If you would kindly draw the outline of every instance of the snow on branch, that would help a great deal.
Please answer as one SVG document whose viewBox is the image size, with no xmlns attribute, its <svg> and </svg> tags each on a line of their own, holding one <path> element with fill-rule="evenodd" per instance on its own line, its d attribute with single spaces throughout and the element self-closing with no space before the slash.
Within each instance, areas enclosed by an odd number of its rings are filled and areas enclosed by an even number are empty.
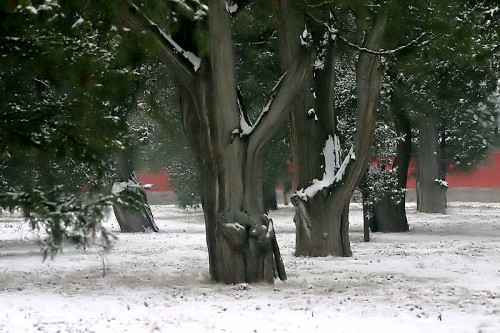
<svg viewBox="0 0 500 333">
<path fill-rule="evenodd" d="M 386 50 L 382 49 L 378 50 L 373 50 L 359 45 L 355 43 L 351 42 L 341 35 L 337 29 L 333 27 L 312 15 L 311 13 L 307 12 L 307 16 L 309 17 L 318 23 L 326 27 L 326 28 L 331 35 L 331 38 L 334 39 L 338 38 L 348 45 L 362 52 L 365 52 L 370 54 L 379 55 L 390 55 L 398 52 L 417 43 L 428 34 L 425 32 L 421 33 L 419 36 L 405 44 L 398 47 L 394 49 Z M 426 44 L 430 41 L 428 40 L 421 42 L 421 46 Z"/>
<path fill-rule="evenodd" d="M 227 12 L 231 14 L 232 14 L 236 13 L 238 9 L 238 5 L 235 1 L 231 1 L 229 4 L 228 1 L 225 1 L 225 7 Z"/>
<path fill-rule="evenodd" d="M 352 146 L 346 156 L 341 162 L 341 152 L 340 141 L 337 135 L 333 137 L 329 136 L 326 142 L 323 151 L 323 155 L 325 160 L 324 169 L 324 174 L 322 180 L 314 179 L 311 185 L 306 188 L 296 191 L 295 195 L 305 201 L 309 198 L 311 198 L 315 196 L 317 192 L 329 187 L 342 180 L 347 167 L 351 160 L 355 160 L 355 154 Z"/>
<path fill-rule="evenodd" d="M 394 49 L 388 50 L 372 50 L 351 42 L 342 36 L 338 34 L 335 36 L 337 37 L 348 45 L 362 52 L 365 52 L 370 54 L 379 55 L 390 55 L 398 52 L 406 48 L 418 43 L 423 37 L 427 35 L 428 34 L 424 32 L 414 39 L 409 42 Z M 428 43 L 428 41 L 424 41 L 421 45 Z"/>
<path fill-rule="evenodd" d="M 278 81 L 271 91 L 271 95 L 268 101 L 261 111 L 257 119 L 253 125 L 247 118 L 240 104 L 238 99 L 238 104 L 240 108 L 240 127 L 239 131 L 237 130 L 233 131 L 233 133 L 237 131 L 241 137 L 245 136 L 250 135 L 253 131 L 259 124 L 263 118 L 268 112 L 276 94 L 277 89 L 283 80 L 286 74 L 286 71 L 278 80 Z"/>
<path fill-rule="evenodd" d="M 141 15 L 149 24 L 151 29 L 155 31 L 158 35 L 162 37 L 164 42 L 168 43 L 172 47 L 174 51 L 180 54 L 192 65 L 195 72 L 199 69 L 201 63 L 201 59 L 192 52 L 183 49 L 179 44 L 175 42 L 173 38 L 169 35 L 162 29 L 144 13 L 140 10 L 138 6 L 133 3 L 129 3 L 136 12 L 141 14 Z"/>
</svg>

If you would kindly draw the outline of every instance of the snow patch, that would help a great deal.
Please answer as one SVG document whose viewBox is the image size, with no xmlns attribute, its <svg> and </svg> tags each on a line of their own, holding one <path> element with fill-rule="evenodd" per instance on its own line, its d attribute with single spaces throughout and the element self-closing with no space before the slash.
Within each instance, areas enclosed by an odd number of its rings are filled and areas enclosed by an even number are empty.
<svg viewBox="0 0 500 333">
<path fill-rule="evenodd" d="M 71 27 L 72 29 L 80 25 L 84 22 L 84 19 L 80 17 Z"/>
<path fill-rule="evenodd" d="M 240 110 L 240 125 L 241 131 L 239 132 L 241 137 L 251 134 L 258 125 L 264 116 L 269 110 L 271 105 L 274 98 L 274 94 L 286 74 L 286 71 L 278 80 L 274 87 L 273 87 L 271 91 L 272 95 L 262 110 L 254 124 L 249 123 L 245 117 L 239 101 L 238 102 Z"/>
<path fill-rule="evenodd" d="M 306 26 L 305 26 L 303 31 L 300 35 L 299 37 L 300 39 L 301 45 L 306 46 L 306 47 L 310 45 L 310 37 L 311 37 L 308 31 Z"/>
<path fill-rule="evenodd" d="M 434 181 L 439 184 L 439 185 L 444 187 L 448 187 L 448 183 L 445 180 L 439 179 L 436 178 Z"/>
<path fill-rule="evenodd" d="M 354 151 L 352 147 L 342 162 L 341 161 L 341 150 L 339 138 L 335 135 L 332 139 L 330 135 L 325 144 L 322 155 L 324 156 L 325 162 L 324 174 L 322 180 L 314 179 L 309 187 L 297 191 L 295 194 L 305 201 L 310 197 L 314 197 L 316 193 L 323 189 L 331 186 L 335 183 L 340 182 L 343 178 L 346 169 L 351 160 L 355 159 Z"/>
<path fill-rule="evenodd" d="M 175 42 L 173 38 L 162 29 L 153 21 L 144 14 L 142 14 L 149 24 L 156 29 L 174 48 L 179 53 L 192 64 L 195 72 L 199 69 L 201 62 L 201 58 L 197 57 L 193 52 L 185 50 L 177 43 Z M 137 6 L 133 5 L 136 11 L 140 12 L 140 10 Z"/>
<path fill-rule="evenodd" d="M 233 223 L 228 223 L 224 224 L 226 227 L 236 229 L 234 230 L 239 231 L 246 228 L 240 224 L 241 223 L 235 222 Z"/>
<path fill-rule="evenodd" d="M 237 3 L 233 2 L 230 3 L 232 4 L 228 4 L 227 0 L 225 3 L 226 11 L 231 14 L 235 13 L 238 9 L 238 7 Z"/>
<path fill-rule="evenodd" d="M 123 192 L 126 188 L 135 186 L 137 185 L 134 181 L 130 180 L 126 182 L 115 182 L 113 185 L 111 193 L 116 194 Z"/>
</svg>

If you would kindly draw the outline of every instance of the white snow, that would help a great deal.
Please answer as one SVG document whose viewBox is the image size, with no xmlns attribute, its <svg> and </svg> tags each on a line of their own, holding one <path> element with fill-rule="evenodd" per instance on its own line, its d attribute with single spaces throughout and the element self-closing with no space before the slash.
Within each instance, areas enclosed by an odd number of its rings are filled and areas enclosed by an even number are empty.
<svg viewBox="0 0 500 333">
<path fill-rule="evenodd" d="M 150 25 L 155 27 L 165 40 L 178 52 L 186 59 L 191 63 L 195 72 L 199 69 L 201 63 L 201 59 L 192 52 L 183 49 L 179 44 L 175 42 L 173 38 L 162 29 L 153 21 L 143 14 L 146 19 Z M 134 5 L 134 6 L 137 11 L 141 11 L 138 7 Z"/>
<path fill-rule="evenodd" d="M 434 181 L 439 184 L 439 185 L 444 187 L 448 187 L 448 183 L 445 180 L 439 179 L 436 178 Z"/>
<path fill-rule="evenodd" d="M 500 332 L 500 204 L 451 203 L 447 215 L 417 213 L 414 205 L 407 206 L 411 231 L 406 233 L 372 234 L 372 242 L 363 243 L 362 213 L 360 205 L 352 203 L 350 237 L 354 256 L 350 258 L 306 258 L 293 256 L 295 236 L 292 208 L 283 207 L 271 214 L 288 276 L 287 282 L 276 281 L 274 285 L 262 284 L 221 285 L 210 282 L 202 210 L 184 212 L 172 206 L 152 206 L 161 233 L 120 234 L 114 217 L 105 224 L 117 233 L 118 239 L 109 253 L 103 257 L 95 247 L 86 251 L 68 248 L 53 261 L 43 262 L 36 239 L 20 219 L 5 213 L 0 218 L 0 332 L 271 332 L 399 332 Z M 106 276 L 102 278 L 102 257 L 106 264 Z"/>
<path fill-rule="evenodd" d="M 297 196 L 306 201 L 308 198 L 313 197 L 321 190 L 329 187 L 335 183 L 341 181 L 344 175 L 346 167 L 350 163 L 351 159 L 355 160 L 355 154 L 352 146 L 347 155 L 341 163 L 341 150 L 339 138 L 335 135 L 333 139 L 330 135 L 325 144 L 323 151 L 323 155 L 325 160 L 324 169 L 325 171 L 322 180 L 314 179 L 311 185 L 304 189 L 300 189 L 295 192 Z"/>
<path fill-rule="evenodd" d="M 137 186 L 138 185 L 131 180 L 130 180 L 126 182 L 116 182 L 113 184 L 112 191 L 113 194 L 117 194 L 120 193 L 126 189 L 126 188 L 131 187 Z"/>
<path fill-rule="evenodd" d="M 71 29 L 72 28 L 78 27 L 77 26 L 82 24 L 84 21 L 85 20 L 81 17 L 72 25 Z"/>
<path fill-rule="evenodd" d="M 281 82 L 287 73 L 285 72 L 278 80 L 274 87 L 271 90 L 271 95 L 268 101 L 261 111 L 256 121 L 252 124 L 247 121 L 243 112 L 244 112 L 238 99 L 238 104 L 240 112 L 240 127 L 241 131 L 239 131 L 241 137 L 246 136 L 251 134 L 260 123 L 260 122 L 264 116 L 269 110 L 275 95 L 274 95 Z"/>
<path fill-rule="evenodd" d="M 231 2 L 231 4 L 228 4 L 227 0 L 225 3 L 226 11 L 231 14 L 235 13 L 238 9 L 238 6 L 236 2 Z"/>
<path fill-rule="evenodd" d="M 303 31 L 300 35 L 299 37 L 300 39 L 301 45 L 305 46 L 309 46 L 308 38 L 309 36 L 310 38 L 309 33 L 307 29 L 307 26 L 305 26 Z"/>
</svg>

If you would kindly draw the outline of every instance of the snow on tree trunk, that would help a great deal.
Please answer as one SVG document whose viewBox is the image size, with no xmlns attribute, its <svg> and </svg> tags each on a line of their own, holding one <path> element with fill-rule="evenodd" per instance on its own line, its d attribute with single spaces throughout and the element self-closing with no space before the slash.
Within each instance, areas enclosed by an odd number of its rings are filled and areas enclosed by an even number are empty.
<svg viewBox="0 0 500 333">
<path fill-rule="evenodd" d="M 333 99 L 334 85 L 334 45 L 331 41 L 327 47 L 324 63 L 321 69 L 315 72 L 311 70 L 303 81 L 303 86 L 292 106 L 291 125 L 292 148 L 296 183 L 299 190 L 291 199 L 296 209 L 294 220 L 296 225 L 296 255 L 313 256 L 351 256 L 351 252 L 348 231 L 348 206 L 353 193 L 367 166 L 370 149 L 373 137 L 374 115 L 380 91 L 381 73 L 379 66 L 379 56 L 361 51 L 357 64 L 357 78 L 358 112 L 353 150 L 348 153 L 336 149 L 337 158 L 336 169 L 327 172 L 326 159 L 331 157 L 322 156 L 321 151 L 330 139 L 336 137 L 335 114 Z M 305 20 L 300 12 L 294 10 L 292 1 L 281 1 L 275 11 L 275 15 L 281 59 L 284 68 L 296 57 L 300 56 L 300 40 L 296 37 L 302 34 Z M 380 46 L 386 20 L 385 16 L 378 20 L 375 28 L 369 32 L 364 47 L 377 50 Z M 325 184 L 321 189 L 312 191 L 310 186 L 318 188 L 318 184 Z"/>
<path fill-rule="evenodd" d="M 156 224 L 150 207 L 147 201 L 146 193 L 144 189 L 137 179 L 133 170 L 132 162 L 127 152 L 121 152 L 117 158 L 117 172 L 118 180 L 113 187 L 113 192 L 119 192 L 126 186 L 132 187 L 136 195 L 134 199 L 139 201 L 138 204 L 142 207 L 139 209 L 135 209 L 119 204 L 113 205 L 114 214 L 120 227 L 121 232 L 142 232 L 149 231 L 158 232 L 159 230 Z"/>
<path fill-rule="evenodd" d="M 418 211 L 428 213 L 441 213 L 445 214 L 447 205 L 446 201 L 447 183 L 440 176 L 440 172 L 438 150 L 438 141 L 437 126 L 435 116 L 431 114 L 423 117 L 420 122 L 419 129 L 419 157 L 418 161 L 419 166 L 417 186 L 417 207 Z"/>
</svg>

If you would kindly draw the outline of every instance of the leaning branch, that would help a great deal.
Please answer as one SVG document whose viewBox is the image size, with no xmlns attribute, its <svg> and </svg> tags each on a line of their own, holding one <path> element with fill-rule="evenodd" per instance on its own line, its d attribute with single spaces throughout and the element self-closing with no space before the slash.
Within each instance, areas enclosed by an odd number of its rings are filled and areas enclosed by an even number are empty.
<svg viewBox="0 0 500 333">
<path fill-rule="evenodd" d="M 275 126 L 278 126 L 283 116 L 286 112 L 286 108 L 300 87 L 306 73 L 311 66 L 312 61 L 310 55 L 300 60 L 295 61 L 289 69 L 280 77 L 275 85 L 272 89 L 268 101 L 262 109 L 256 121 L 252 124 L 238 101 L 240 108 L 240 128 L 233 131 L 232 135 L 240 134 L 240 137 L 251 136 L 260 136 L 260 134 L 253 134 L 257 131 L 268 134 L 265 136 L 273 136 L 268 133 L 274 133 Z"/>
<path fill-rule="evenodd" d="M 348 40 L 340 34 L 338 29 L 334 28 L 329 25 L 308 12 L 307 11 L 306 15 L 319 24 L 324 25 L 334 39 L 338 38 L 349 46 L 354 48 L 362 52 L 375 55 L 390 55 L 398 52 L 418 43 L 421 39 L 428 34 L 425 32 L 421 33 L 418 37 L 410 41 L 409 42 L 394 49 L 386 50 L 383 49 L 377 50 L 370 49 L 359 45 Z M 427 41 L 422 42 L 422 45 L 429 42 Z"/>
<path fill-rule="evenodd" d="M 342 36 L 338 34 L 335 36 L 337 37 L 345 43 L 350 46 L 362 52 L 363 52 L 375 55 L 390 55 L 398 52 L 409 47 L 418 43 L 423 37 L 427 35 L 428 34 L 424 32 L 414 39 L 409 42 L 394 49 L 388 50 L 384 50 L 382 49 L 377 51 L 375 50 L 370 49 L 351 42 Z M 426 41 L 422 42 L 426 44 Z"/>
<path fill-rule="evenodd" d="M 300 88 L 303 80 L 306 74 L 310 69 L 312 65 L 312 61 L 313 57 L 309 56 L 305 56 L 300 60 L 295 61 L 273 89 L 273 94 L 269 101 L 264 108 L 257 122 L 252 127 L 252 132 L 250 133 L 249 152 L 253 149 L 257 149 L 270 140 L 278 128 L 280 123 L 287 114 L 287 108 Z"/>
<path fill-rule="evenodd" d="M 125 19 L 130 26 L 136 30 L 147 31 L 153 34 L 156 40 L 162 48 L 164 52 L 162 55 L 163 60 L 171 67 L 174 72 L 174 75 L 186 86 L 192 81 L 194 74 L 198 69 L 200 67 L 201 59 L 191 52 L 183 49 L 180 45 L 175 42 L 173 38 L 162 29 L 143 12 L 135 4 L 131 2 L 127 13 L 125 13 Z"/>
</svg>

